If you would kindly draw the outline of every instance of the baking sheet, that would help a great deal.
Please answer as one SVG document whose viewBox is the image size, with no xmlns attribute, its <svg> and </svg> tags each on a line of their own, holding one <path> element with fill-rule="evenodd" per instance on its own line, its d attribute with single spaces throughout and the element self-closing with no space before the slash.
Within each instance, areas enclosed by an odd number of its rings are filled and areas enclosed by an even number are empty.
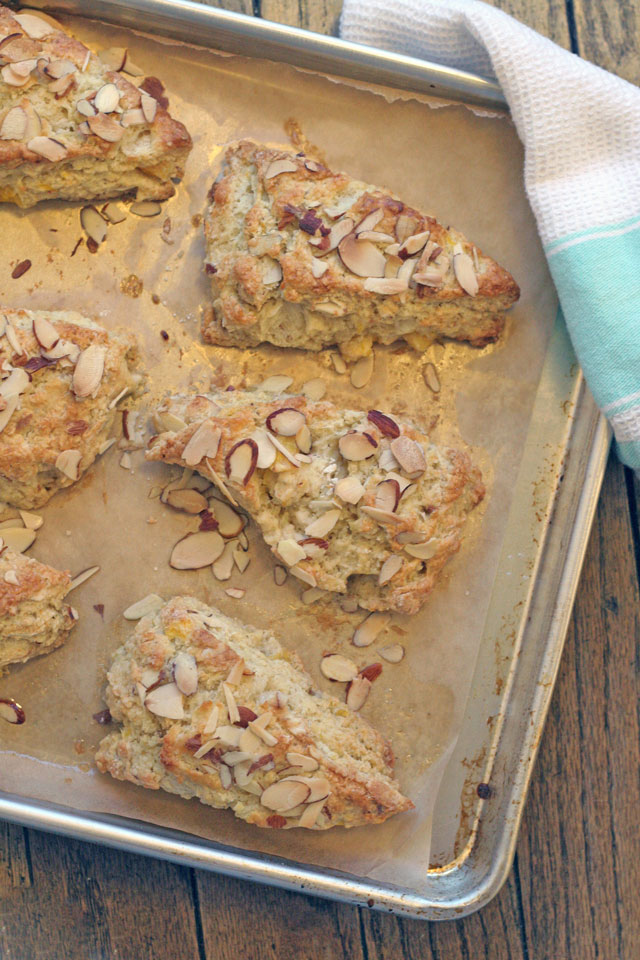
<svg viewBox="0 0 640 960">
<path fill-rule="evenodd" d="M 195 522 L 148 498 L 149 488 L 172 476 L 165 467 L 144 464 L 135 453 L 133 474 L 122 469 L 114 449 L 75 488 L 58 495 L 42 512 L 46 520 L 31 554 L 74 571 L 99 562 L 102 572 L 70 596 L 82 617 L 66 648 L 16 669 L 0 681 L 0 696 L 15 696 L 28 712 L 25 726 L 0 728 L 3 790 L 67 804 L 82 810 L 107 811 L 175 827 L 248 850 L 257 850 L 399 884 L 414 884 L 428 866 L 431 817 L 441 773 L 460 726 L 544 354 L 555 311 L 555 297 L 521 183 L 522 153 L 510 121 L 476 116 L 461 106 L 434 111 L 418 101 L 395 102 L 277 64 L 241 59 L 131 36 L 117 29 L 74 20 L 76 34 L 96 47 L 130 45 L 133 59 L 150 74 L 162 72 L 174 114 L 187 123 L 195 142 L 184 183 L 156 220 L 130 219 L 110 229 L 105 245 L 93 256 L 83 247 L 69 257 L 80 233 L 78 208 L 48 203 L 33 213 L 0 208 L 0 226 L 13 256 L 0 275 L 0 302 L 12 306 L 71 308 L 93 315 L 110 328 L 121 323 L 138 331 L 153 380 L 145 403 L 185 385 L 253 384 L 276 372 L 290 372 L 296 387 L 314 375 L 326 379 L 329 399 L 348 405 L 388 409 L 425 427 L 437 419 L 431 434 L 436 442 L 470 444 L 487 482 L 488 499 L 468 525 L 465 545 L 419 617 L 399 618 L 372 648 L 357 651 L 348 642 L 358 616 L 343 616 L 333 604 L 302 608 L 297 581 L 275 591 L 268 553 L 251 530 L 252 562 L 245 575 L 229 582 L 248 588 L 244 601 L 231 600 L 208 571 L 178 573 L 167 566 L 171 547 Z M 317 666 L 322 651 L 329 648 L 352 655 L 361 666 L 376 659 L 376 648 L 398 638 L 408 651 L 402 665 L 386 665 L 363 711 L 391 739 L 396 753 L 398 777 L 417 810 L 378 827 L 318 834 L 256 831 L 226 813 L 112 781 L 95 773 L 90 760 L 103 730 L 90 718 L 102 705 L 100 695 L 109 654 L 131 628 L 119 615 L 120 610 L 152 589 L 166 597 L 177 592 L 192 593 L 249 622 L 272 629 L 286 644 L 296 647 L 322 687 Z M 522 286 L 522 300 L 512 313 L 504 342 L 480 351 L 456 344 L 432 349 L 424 358 L 403 349 L 377 348 L 375 379 L 361 392 L 334 373 L 328 353 L 307 356 L 300 352 L 218 350 L 200 345 L 198 323 L 209 287 L 201 272 L 203 241 L 198 219 L 224 143 L 241 136 L 283 144 L 283 125 L 292 116 L 333 167 L 385 186 L 458 227 L 509 268 Z M 423 385 L 422 365 L 434 360 L 444 387 L 437 398 Z M 11 267 L 28 256 L 34 267 L 19 280 L 10 280 Z M 143 282 L 141 294 L 130 297 L 132 274 Z M 162 222 L 171 218 L 170 244 L 162 240 Z M 92 607 L 104 603 L 104 620 Z"/>
</svg>

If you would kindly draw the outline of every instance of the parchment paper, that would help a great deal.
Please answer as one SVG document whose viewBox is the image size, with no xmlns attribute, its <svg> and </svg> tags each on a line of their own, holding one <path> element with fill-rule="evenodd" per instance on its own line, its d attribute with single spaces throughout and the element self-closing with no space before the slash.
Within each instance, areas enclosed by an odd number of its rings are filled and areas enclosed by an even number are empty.
<svg viewBox="0 0 640 960">
<path fill-rule="evenodd" d="M 227 56 L 130 35 L 118 29 L 75 20 L 72 27 L 82 40 L 97 47 L 130 46 L 133 58 L 147 73 L 161 75 L 169 92 L 172 112 L 186 123 L 195 141 L 183 183 L 155 220 L 132 217 L 109 229 L 106 241 L 94 256 L 83 245 L 70 257 L 81 231 L 78 206 L 50 203 L 25 213 L 3 205 L 0 218 L 4 255 L 0 264 L 0 303 L 15 307 L 77 309 L 111 327 L 123 324 L 138 332 L 151 385 L 144 404 L 185 386 L 251 385 L 278 371 L 294 375 L 293 390 L 314 375 L 327 380 L 327 398 L 344 405 L 387 410 L 431 429 L 435 442 L 466 445 L 482 469 L 489 492 L 469 522 L 463 547 L 418 617 L 398 617 L 373 646 L 359 651 L 348 642 L 360 615 L 344 615 L 334 602 L 303 607 L 297 580 L 274 589 L 270 556 L 253 527 L 250 531 L 252 561 L 246 573 L 222 585 L 207 571 L 175 572 L 167 565 L 171 547 L 197 522 L 147 497 L 151 487 L 172 477 L 166 466 L 144 464 L 141 452 L 133 454 L 133 472 L 122 469 L 118 449 L 113 447 L 78 485 L 60 494 L 42 511 L 46 521 L 31 552 L 37 558 L 74 572 L 99 563 L 101 572 L 69 596 L 81 618 L 65 648 L 15 669 L 0 680 L 0 696 L 13 696 L 24 706 L 28 720 L 22 727 L 0 726 L 0 786 L 11 793 L 63 803 L 84 811 L 107 811 L 174 827 L 229 844 L 405 885 L 417 884 L 428 865 L 432 811 L 446 758 L 453 747 L 466 701 L 531 408 L 557 304 L 522 185 L 522 150 L 509 120 L 482 117 L 459 105 L 433 110 L 418 100 L 389 102 L 386 97 L 277 64 Z M 397 757 L 397 776 L 417 808 L 381 826 L 325 833 L 260 831 L 236 820 L 231 813 L 113 781 L 92 767 L 93 752 L 105 729 L 95 723 L 110 654 L 132 627 L 121 618 L 122 609 L 152 590 L 166 597 L 188 592 L 247 622 L 271 629 L 287 645 L 297 648 L 319 685 L 328 689 L 317 668 L 322 651 L 330 649 L 351 655 L 361 666 L 380 659 L 376 648 L 399 639 L 408 651 L 401 665 L 385 664 L 363 711 L 391 740 Z M 199 339 L 199 319 L 210 292 L 201 268 L 204 248 L 199 218 L 225 143 L 242 136 L 284 145 L 284 123 L 294 117 L 331 167 L 389 188 L 409 202 L 456 226 L 512 271 L 523 290 L 502 342 L 481 350 L 454 344 L 433 348 L 423 357 L 403 347 L 377 348 L 374 380 L 360 392 L 334 372 L 329 355 L 266 348 L 246 352 L 208 348 Z M 423 384 L 422 366 L 434 360 L 443 386 L 437 397 Z M 28 257 L 34 265 L 20 280 L 9 279 L 14 263 Z M 132 274 L 144 283 L 139 297 L 122 292 Z M 244 600 L 232 600 L 223 591 L 230 584 L 247 588 Z M 164 218 L 171 219 L 170 244 L 161 239 Z M 93 607 L 104 603 L 104 618 Z"/>
</svg>

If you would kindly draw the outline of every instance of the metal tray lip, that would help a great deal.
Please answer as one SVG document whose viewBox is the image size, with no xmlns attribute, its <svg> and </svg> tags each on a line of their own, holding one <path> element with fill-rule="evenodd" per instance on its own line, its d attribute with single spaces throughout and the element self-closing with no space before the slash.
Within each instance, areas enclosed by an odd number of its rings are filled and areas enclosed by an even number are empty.
<svg viewBox="0 0 640 960">
<path fill-rule="evenodd" d="M 28 6 L 52 12 L 62 12 L 119 23 L 138 30 L 152 18 L 154 31 L 179 38 L 180 26 L 185 19 L 198 26 L 200 46 L 214 40 L 220 49 L 227 49 L 225 43 L 241 40 L 243 45 L 260 44 L 260 58 L 268 60 L 270 50 L 284 54 L 281 58 L 290 63 L 297 57 L 305 57 L 310 68 L 347 77 L 476 105 L 503 112 L 508 109 L 506 99 L 497 81 L 466 71 L 441 64 L 255 17 L 225 10 L 189 0 L 46 0 L 33 0 Z"/>
<path fill-rule="evenodd" d="M 486 866 L 478 868 L 478 844 L 471 844 L 454 862 L 426 872 L 429 895 L 420 894 L 385 883 L 355 878 L 330 870 L 251 852 L 231 850 L 208 840 L 139 821 L 80 812 L 46 803 L 13 797 L 0 791 L 0 818 L 25 825 L 182 863 L 353 903 L 377 908 L 423 919 L 446 919 L 463 916 L 482 907 L 498 892 L 511 867 L 523 805 L 519 804 L 515 815 L 506 818 Z M 571 598 L 579 574 L 602 478 L 610 439 L 605 420 L 593 407 L 581 413 L 593 424 L 592 441 L 580 493 L 577 514 L 582 520 L 571 527 L 571 539 L 576 542 L 566 566 Z M 35 1 L 31 6 L 89 15 L 94 8 L 150 9 L 158 6 L 213 11 L 185 0 L 94 0 L 53 3 Z M 530 779 L 539 740 L 532 743 L 523 771 L 504 795 L 507 800 L 517 794 L 521 799 Z M 554 649 L 557 670 L 571 607 L 566 603 L 552 622 L 557 639 Z M 553 689 L 551 684 L 537 699 L 537 716 L 544 722 Z M 449 877 L 456 889 L 455 895 L 440 894 L 437 889 L 438 880 Z M 233 20 L 248 21 L 254 25 L 267 23 L 217 10 Z M 302 33 L 310 37 L 320 36 L 286 27 L 284 32 Z M 341 43 L 333 38 L 322 38 L 329 45 Z M 556 595 L 553 607 L 563 606 Z M 522 742 L 523 749 L 527 744 L 526 736 Z"/>
</svg>

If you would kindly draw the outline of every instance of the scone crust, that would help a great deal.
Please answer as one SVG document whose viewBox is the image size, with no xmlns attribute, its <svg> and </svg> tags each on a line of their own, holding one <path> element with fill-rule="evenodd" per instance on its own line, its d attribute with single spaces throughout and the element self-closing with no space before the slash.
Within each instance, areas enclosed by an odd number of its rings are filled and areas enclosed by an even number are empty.
<svg viewBox="0 0 640 960">
<path fill-rule="evenodd" d="M 57 570 L 34 559 L 0 547 L 0 673 L 11 663 L 24 662 L 36 656 L 47 653 L 64 643 L 75 622 L 69 606 L 64 599 L 72 581 L 68 573 Z"/>
<path fill-rule="evenodd" d="M 420 477 L 413 478 L 400 497 L 392 522 L 380 523 L 361 508 L 375 508 L 379 483 L 396 477 L 408 484 L 409 480 L 399 467 L 390 471 L 380 466 L 380 456 L 391 447 L 390 441 L 364 411 L 341 410 L 326 401 L 312 402 L 301 396 L 281 395 L 275 398 L 263 392 L 234 390 L 189 397 L 172 397 L 157 408 L 156 425 L 161 432 L 150 441 L 146 458 L 187 466 L 183 453 L 192 436 L 206 422 L 221 435 L 217 455 L 203 460 L 195 468 L 216 483 L 221 478 L 228 491 L 257 523 L 265 540 L 277 557 L 280 541 L 293 539 L 304 547 L 307 526 L 328 508 L 340 508 L 340 519 L 319 545 L 310 543 L 310 554 L 292 569 L 305 572 L 306 581 L 333 592 L 354 594 L 365 609 L 416 613 L 433 588 L 449 558 L 460 549 L 463 527 L 469 511 L 485 496 L 481 476 L 464 451 L 438 448 L 419 430 L 394 418 L 400 435 L 418 444 L 424 453 L 427 468 Z M 227 456 L 236 444 L 265 428 L 268 416 L 284 407 L 302 412 L 311 434 L 310 462 L 301 461 L 295 469 L 279 451 L 272 469 L 256 469 L 245 485 L 233 483 L 227 477 Z M 369 459 L 355 462 L 345 460 L 338 451 L 340 438 L 352 431 L 368 433 L 376 445 Z M 366 490 L 356 505 L 344 502 L 334 492 L 336 480 L 346 476 L 358 476 Z M 433 545 L 433 554 L 425 561 L 412 556 L 405 549 L 408 534 Z M 377 583 L 382 564 L 393 554 L 403 559 L 399 570 L 382 586 Z M 298 451 L 294 437 L 277 437 L 295 458 Z M 185 424 L 179 431 L 162 429 L 164 423 Z M 164 413 L 178 419 L 163 421 Z"/>
<path fill-rule="evenodd" d="M 0 500 L 26 509 L 41 506 L 58 490 L 75 482 L 55 465 L 62 451 L 77 450 L 82 454 L 78 466 L 78 478 L 89 468 L 100 452 L 120 411 L 110 404 L 124 391 L 130 394 L 139 389 L 142 377 L 136 370 L 137 350 L 135 336 L 124 330 L 108 331 L 78 314 L 66 311 L 33 311 L 0 309 L 0 323 L 4 322 L 4 335 L 0 335 L 0 367 L 3 362 L 13 368 L 26 370 L 31 378 L 7 424 L 0 432 Z M 73 388 L 74 364 L 68 358 L 34 369 L 44 354 L 34 334 L 34 324 L 40 316 L 55 327 L 62 341 L 68 341 L 81 351 L 95 344 L 104 349 L 104 372 L 95 394 L 83 398 L 75 395 Z M 2 403 L 2 379 L 0 379 L 0 407 Z"/>
<path fill-rule="evenodd" d="M 30 140 L 0 140 L 0 202 L 12 202 L 24 208 L 46 199 L 97 200 L 124 195 L 136 195 L 138 199 L 164 200 L 176 192 L 171 178 L 182 178 L 186 158 L 191 147 L 191 139 L 184 125 L 170 116 L 160 82 L 155 77 L 142 82 L 159 102 L 152 122 L 145 121 L 126 127 L 119 142 L 107 141 L 81 125 L 88 119 L 76 110 L 77 101 L 89 98 L 104 84 L 111 83 L 117 87 L 123 112 L 140 109 L 141 92 L 123 73 L 110 70 L 76 38 L 56 29 L 41 39 L 28 38 L 19 22 L 7 8 L 0 8 L 0 38 L 21 34 L 28 56 L 44 61 L 67 61 L 74 65 L 73 83 L 67 92 L 50 92 L 48 79 L 36 70 L 24 86 L 11 86 L 0 76 L 0 121 L 14 106 L 36 110 L 42 129 L 38 135 L 49 136 L 66 148 L 66 157 L 51 161 L 29 147 Z M 118 117 L 118 113 L 104 115 L 111 118 Z"/>
<path fill-rule="evenodd" d="M 203 336 L 208 342 L 225 345 L 251 346 L 266 340 L 277 345 L 317 350 L 329 344 L 356 341 L 389 343 L 406 336 L 415 346 L 443 336 L 482 345 L 497 339 L 504 327 L 504 312 L 519 297 L 519 288 L 508 272 L 458 233 L 374 186 L 354 180 L 305 157 L 243 141 L 228 148 L 221 177 L 213 185 L 204 224 L 207 253 L 205 268 L 210 277 L 214 305 L 203 318 Z M 432 250 L 441 249 L 432 264 L 443 268 L 443 282 L 434 286 L 418 284 L 401 293 L 385 295 L 365 289 L 365 279 L 346 268 L 336 250 L 322 254 L 320 231 L 310 213 L 319 218 L 323 231 L 348 218 L 356 225 L 376 210 L 382 214 L 372 229 L 390 239 L 376 242 L 383 251 L 407 223 L 413 235 L 428 232 Z M 452 265 L 452 253 L 457 244 L 474 259 L 478 284 L 477 295 L 471 296 L 460 286 Z M 269 176 L 275 160 L 295 164 L 296 170 Z M 281 282 L 270 281 L 266 273 L 279 264 Z M 314 275 L 312 265 L 328 264 L 321 276 Z"/>
<path fill-rule="evenodd" d="M 116 653 L 108 676 L 107 705 L 119 729 L 102 740 L 95 759 L 99 769 L 121 780 L 198 799 L 209 806 L 232 809 L 236 816 L 259 827 L 324 829 L 378 823 L 413 806 L 393 778 L 393 756 L 388 742 L 359 715 L 334 698 L 315 690 L 297 655 L 282 648 L 269 633 L 247 626 L 190 597 L 175 597 L 155 613 L 145 617 Z M 197 690 L 182 699 L 184 718 L 177 720 L 159 717 L 143 706 L 148 687 L 171 680 L 176 655 L 192 656 L 197 666 Z M 314 779 L 316 791 L 322 800 L 311 823 L 299 822 L 306 805 L 278 812 L 261 804 L 262 790 L 295 773 Z M 253 730 L 246 717 L 262 718 L 268 712 L 268 743 L 256 736 L 234 747 L 226 738 L 235 731 Z M 234 703 L 243 709 L 243 727 L 230 721 L 229 702 L 223 683 L 231 690 Z M 318 765 L 305 775 L 286 754 L 301 754 Z M 217 727 L 212 734 L 204 732 L 213 707 L 218 711 Z M 229 751 L 251 751 L 242 768 L 234 766 L 238 758 Z M 210 750 L 198 759 L 193 754 L 211 740 Z M 241 773 L 250 778 L 250 787 L 240 786 Z"/>
</svg>

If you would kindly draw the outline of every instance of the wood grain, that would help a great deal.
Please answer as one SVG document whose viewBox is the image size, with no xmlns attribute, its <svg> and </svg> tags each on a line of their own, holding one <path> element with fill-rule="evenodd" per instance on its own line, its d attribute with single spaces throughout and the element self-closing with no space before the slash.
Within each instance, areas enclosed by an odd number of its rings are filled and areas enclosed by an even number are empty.
<svg viewBox="0 0 640 960">
<path fill-rule="evenodd" d="M 520 0 L 485 0 L 492 5 L 499 8 L 560 45 L 568 49 L 571 45 L 571 40 L 564 0 Z"/>
<path fill-rule="evenodd" d="M 640 84 L 640 6 L 633 0 L 574 0 L 573 9 L 578 51 L 583 57 L 624 78 L 635 84 Z"/>
<path fill-rule="evenodd" d="M 263 18 L 293 26 L 298 26 L 315 32 L 334 35 L 338 34 L 339 18 L 342 6 L 342 0 L 260 0 L 260 14 Z"/>
</svg>

